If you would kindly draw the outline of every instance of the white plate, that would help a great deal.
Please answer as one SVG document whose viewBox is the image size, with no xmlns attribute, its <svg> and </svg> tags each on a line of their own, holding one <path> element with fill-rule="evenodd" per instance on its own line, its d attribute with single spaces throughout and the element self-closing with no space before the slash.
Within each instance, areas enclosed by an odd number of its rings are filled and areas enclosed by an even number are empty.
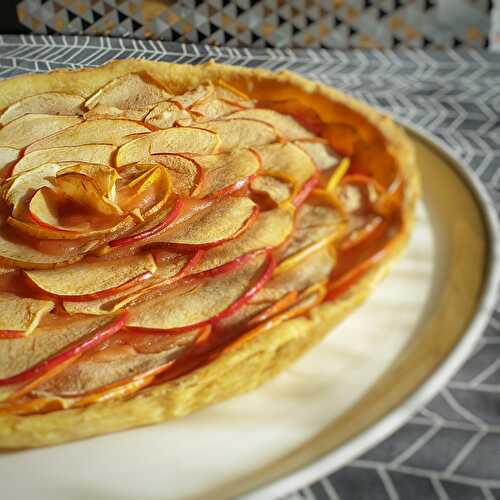
<svg viewBox="0 0 500 500">
<path fill-rule="evenodd" d="M 349 317 L 319 346 L 309 353 L 288 371 L 258 390 L 177 421 L 51 448 L 0 454 L 0 480 L 3 498 L 11 500 L 31 498 L 56 500 L 161 499 L 218 500 L 243 495 L 248 499 L 268 499 L 287 493 L 339 467 L 390 433 L 436 393 L 465 359 L 483 330 L 495 301 L 495 285 L 499 280 L 495 214 L 479 182 L 441 146 L 413 131 L 423 183 L 423 201 L 418 208 L 418 219 L 408 248 L 391 273 L 362 307 Z"/>
</svg>

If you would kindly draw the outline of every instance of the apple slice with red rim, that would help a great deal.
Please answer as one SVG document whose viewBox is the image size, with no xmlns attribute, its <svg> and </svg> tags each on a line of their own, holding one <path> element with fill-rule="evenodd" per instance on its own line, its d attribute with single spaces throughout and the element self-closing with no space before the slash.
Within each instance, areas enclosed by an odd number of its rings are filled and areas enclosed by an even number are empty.
<svg viewBox="0 0 500 500">
<path fill-rule="evenodd" d="M 228 153 L 223 153 L 212 155 L 205 155 L 194 158 L 203 172 L 203 179 L 193 194 L 198 198 L 211 197 L 220 197 L 242 188 L 249 183 L 250 179 L 256 175 L 260 167 L 260 158 L 250 150 L 246 149 L 241 149 Z"/>
<path fill-rule="evenodd" d="M 338 165 L 340 158 L 325 140 L 316 139 L 314 140 L 297 140 L 293 142 L 309 155 L 317 167 L 321 171 L 326 171 L 331 169 Z"/>
<path fill-rule="evenodd" d="M 116 168 L 121 168 L 126 165 L 148 160 L 150 155 L 159 154 L 211 154 L 217 151 L 220 141 L 218 135 L 213 131 L 191 127 L 176 127 L 163 130 L 159 130 L 130 141 L 119 148 L 116 154 L 115 161 Z"/>
<path fill-rule="evenodd" d="M 259 201 L 259 205 L 266 203 L 270 203 L 273 206 L 277 206 L 290 200 L 294 186 L 286 179 L 281 179 L 277 176 L 263 175 L 253 178 L 250 184 L 250 188 L 254 194 L 258 196 Z"/>
<path fill-rule="evenodd" d="M 0 343 L 0 386 L 12 385 L 31 380 L 43 374 L 54 367 L 72 357 L 86 352 L 116 333 L 123 327 L 126 321 L 126 311 L 118 314 L 98 317 L 76 319 L 72 318 L 64 319 L 60 317 L 55 318 L 52 325 L 39 328 L 36 336 L 19 339 L 6 340 Z"/>
<path fill-rule="evenodd" d="M 46 137 L 81 123 L 83 118 L 75 116 L 62 116 L 43 114 L 27 114 L 12 121 L 0 129 L 0 146 L 4 146 L 19 149 L 25 148 L 38 141 L 42 140 Z"/>
<path fill-rule="evenodd" d="M 197 104 L 202 103 L 210 99 L 214 92 L 214 85 L 210 82 L 202 84 L 197 87 L 182 94 L 174 96 L 169 100 L 175 103 L 182 109 L 190 109 Z"/>
<path fill-rule="evenodd" d="M 215 323 L 235 312 L 249 301 L 265 284 L 271 277 L 274 266 L 274 259 L 270 253 L 264 253 L 247 262 L 243 260 L 240 266 L 228 272 L 214 276 L 210 275 L 202 279 L 198 277 L 188 278 L 176 286 L 140 304 L 129 309 L 128 326 L 143 331 L 155 330 L 167 333 L 177 333 Z"/>
<path fill-rule="evenodd" d="M 54 306 L 54 302 L 47 300 L 42 300 L 30 298 L 22 298 L 12 293 L 0 292 L 0 339 L 26 336 L 32 333 L 46 314 L 50 312 Z"/>
<path fill-rule="evenodd" d="M 48 92 L 26 97 L 8 106 L 0 115 L 0 124 L 4 126 L 18 118 L 28 114 L 68 115 L 78 115 L 82 113 L 82 106 L 84 99 L 79 95 L 57 92 Z"/>
<path fill-rule="evenodd" d="M 87 109 L 91 109 L 99 105 L 109 106 L 121 109 L 130 110 L 139 110 L 170 98 L 172 94 L 166 86 L 156 80 L 150 75 L 145 72 L 140 72 L 136 73 L 131 73 L 121 76 L 110 81 L 98 90 L 84 102 Z"/>
<path fill-rule="evenodd" d="M 197 121 L 204 121 L 216 119 L 224 117 L 239 110 L 244 109 L 244 107 L 223 100 L 214 96 L 210 99 L 194 105 L 190 108 L 190 111 Z"/>
<path fill-rule="evenodd" d="M 65 311 L 71 314 L 85 314 L 100 315 L 114 312 L 129 306 L 130 304 L 140 302 L 152 292 L 159 289 L 172 284 L 180 280 L 189 274 L 191 269 L 199 260 L 202 255 L 203 251 L 198 251 L 191 255 L 173 254 L 168 261 L 159 261 L 157 269 L 153 278 L 143 281 L 129 289 L 116 292 L 112 295 L 94 300 L 74 302 L 76 301 L 65 301 L 63 304 Z"/>
<path fill-rule="evenodd" d="M 100 104 L 83 114 L 86 120 L 101 119 L 123 119 L 142 122 L 151 109 L 149 106 L 141 109 L 122 109 L 112 106 Z"/>
<path fill-rule="evenodd" d="M 16 175 L 30 170 L 46 163 L 61 163 L 67 161 L 69 157 L 73 162 L 77 162 L 108 165 L 112 165 L 112 155 L 116 148 L 112 145 L 102 144 L 89 144 L 72 147 L 61 147 L 34 151 L 23 156 L 15 165 L 12 171 L 12 175 Z"/>
<path fill-rule="evenodd" d="M 256 147 L 255 150 L 260 157 L 262 162 L 262 168 L 264 174 L 288 180 L 294 187 L 294 191 L 293 196 L 295 205 L 299 205 L 306 199 L 310 192 L 318 181 L 318 170 L 308 154 L 292 143 L 277 143 Z"/>
<path fill-rule="evenodd" d="M 278 208 L 261 213 L 256 222 L 238 237 L 220 245 L 206 250 L 201 261 L 190 270 L 192 274 L 202 273 L 211 270 L 218 270 L 223 271 L 223 267 L 234 262 L 242 256 L 249 255 L 264 250 L 272 249 L 282 244 L 292 233 L 294 225 L 294 216 L 292 210 Z"/>
<path fill-rule="evenodd" d="M 162 232 L 159 236 L 149 240 L 150 244 L 161 244 L 171 248 L 179 249 L 202 248 L 207 248 L 218 245 L 237 236 L 245 231 L 258 218 L 259 208 L 253 201 L 245 197 L 227 197 L 213 203 L 206 208 L 197 212 L 189 219 L 182 224 L 178 224 Z"/>
<path fill-rule="evenodd" d="M 145 254 L 124 259 L 101 261 L 90 261 L 82 262 L 62 268 L 47 270 L 41 270 L 25 271 L 25 274 L 33 285 L 47 294 L 66 300 L 81 301 L 96 299 L 101 297 L 108 296 L 129 288 L 140 282 L 151 278 L 157 269 L 156 264 L 151 254 Z"/>
<path fill-rule="evenodd" d="M 275 304 L 291 292 L 299 292 L 319 283 L 325 282 L 333 271 L 336 261 L 334 254 L 328 248 L 324 247 L 318 251 L 307 256 L 294 266 L 289 268 L 284 272 L 273 276 L 257 294 L 242 308 L 232 315 L 225 318 L 217 325 L 217 329 L 224 332 L 237 332 L 247 328 L 249 320 L 261 312 Z"/>
<path fill-rule="evenodd" d="M 249 109 L 238 111 L 227 117 L 230 119 L 246 118 L 264 122 L 272 126 L 281 136 L 287 140 L 292 140 L 313 138 L 316 136 L 301 125 L 293 116 L 281 113 L 270 109 L 258 108 L 252 108 L 254 109 Z"/>
<path fill-rule="evenodd" d="M 162 165 L 167 169 L 172 181 L 172 189 L 173 193 L 181 197 L 188 197 L 192 196 L 203 182 L 204 178 L 204 171 L 200 164 L 193 158 L 189 158 L 174 154 L 156 154 L 150 156 L 151 160 Z"/>
<path fill-rule="evenodd" d="M 246 118 L 232 119 L 226 119 L 224 118 L 201 123 L 195 126 L 200 129 L 211 131 L 218 134 L 220 138 L 220 143 L 219 152 L 230 152 L 239 149 L 263 145 L 273 143 L 281 139 L 274 127 L 261 121 Z"/>
<path fill-rule="evenodd" d="M 159 103 L 148 112 L 144 119 L 145 123 L 159 129 L 166 129 L 175 126 L 175 125 L 188 126 L 193 122 L 193 118 L 190 112 L 183 108 L 178 104 L 169 100 Z"/>
<path fill-rule="evenodd" d="M 65 397 L 77 397 L 110 385 L 125 383 L 133 377 L 138 377 L 142 374 L 147 374 L 152 370 L 167 366 L 186 352 L 199 334 L 200 330 L 175 336 L 138 334 L 130 332 L 119 332 L 90 352 L 81 357 L 54 377 L 36 388 L 35 393 L 48 394 Z"/>
<path fill-rule="evenodd" d="M 130 141 L 135 134 L 140 134 L 149 133 L 150 130 L 142 124 L 135 121 L 110 119 L 90 120 L 78 123 L 79 119 L 76 123 L 58 132 L 50 134 L 44 133 L 39 135 L 39 140 L 30 143 L 25 152 L 27 154 L 37 150 L 60 147 L 78 147 L 83 145 L 96 144 L 105 144 L 118 146 Z M 39 125 L 39 127 L 44 128 L 45 124 Z M 9 126 L 13 125 L 17 120 L 8 125 Z M 34 115 L 25 115 L 28 117 Z"/>
<path fill-rule="evenodd" d="M 3 227 L 0 223 L 0 260 L 5 263 L 24 269 L 45 269 L 67 264 L 80 260 L 83 252 L 78 249 L 74 251 L 64 252 L 60 252 L 52 254 L 41 250 L 29 244 L 27 240 L 16 235 L 4 222 Z"/>
</svg>

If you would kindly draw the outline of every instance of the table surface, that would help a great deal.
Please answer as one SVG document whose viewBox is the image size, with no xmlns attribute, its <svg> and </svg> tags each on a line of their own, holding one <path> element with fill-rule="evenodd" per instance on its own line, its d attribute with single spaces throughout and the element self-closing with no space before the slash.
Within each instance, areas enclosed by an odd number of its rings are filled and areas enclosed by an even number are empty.
<svg viewBox="0 0 500 500">
<path fill-rule="evenodd" d="M 471 49 L 460 51 L 432 52 L 404 50 L 392 51 L 355 51 L 239 49 L 117 39 L 68 36 L 64 37 L 0 35 L 0 78 L 31 72 L 41 72 L 63 67 L 75 68 L 103 64 L 113 59 L 138 58 L 198 64 L 212 58 L 222 63 L 264 67 L 275 70 L 288 69 L 344 90 L 358 98 L 420 126 L 441 139 L 472 168 L 486 185 L 500 209 L 500 55 Z M 393 435 L 345 467 L 289 496 L 286 500 L 356 500 L 471 499 L 500 500 L 500 306 L 497 306 L 483 336 L 472 355 L 441 393 Z"/>
</svg>

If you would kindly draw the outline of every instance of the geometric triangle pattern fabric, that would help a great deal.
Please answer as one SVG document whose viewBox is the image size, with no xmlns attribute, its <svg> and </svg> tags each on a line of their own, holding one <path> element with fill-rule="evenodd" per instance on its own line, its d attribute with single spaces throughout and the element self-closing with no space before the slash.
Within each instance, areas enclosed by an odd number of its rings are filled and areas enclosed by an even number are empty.
<svg viewBox="0 0 500 500">
<path fill-rule="evenodd" d="M 155 39 L 167 41 L 190 42 L 232 47 L 317 48 L 395 48 L 400 47 L 442 49 L 462 46 L 487 47 L 492 2 L 487 0 L 303 0 L 205 0 L 22 0 L 17 7 L 19 21 L 34 33 L 45 34 L 52 33 L 102 35 Z"/>
<path fill-rule="evenodd" d="M 443 141 L 472 169 L 487 188 L 500 213 L 500 54 L 477 49 L 437 51 L 409 50 L 371 50 L 347 52 L 340 50 L 318 50 L 242 49 L 118 38 L 66 36 L 0 35 L 0 78 L 55 69 L 97 65 L 129 57 L 197 64 L 213 59 L 221 63 L 255 67 L 262 66 L 272 70 L 292 70 L 324 83 L 333 85 L 372 105 L 376 106 L 422 128 Z M 362 499 L 441 500 L 500 499 L 500 304 L 498 304 L 474 352 L 443 390 L 391 436 L 343 468 L 288 496 L 285 500 L 345 500 Z M 94 8 L 103 16 L 110 15 L 99 0 Z"/>
</svg>

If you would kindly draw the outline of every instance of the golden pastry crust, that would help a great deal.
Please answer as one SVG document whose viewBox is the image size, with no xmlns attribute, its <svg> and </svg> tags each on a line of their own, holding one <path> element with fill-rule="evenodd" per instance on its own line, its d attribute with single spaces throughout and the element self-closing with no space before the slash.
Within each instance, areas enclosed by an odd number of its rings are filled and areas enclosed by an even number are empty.
<svg viewBox="0 0 500 500">
<path fill-rule="evenodd" d="M 367 297 L 374 285 L 385 275 L 394 259 L 402 250 L 407 240 L 413 223 L 415 206 L 419 193 L 419 179 L 416 169 L 414 151 L 404 131 L 389 118 L 335 89 L 310 81 L 287 71 L 276 73 L 261 69 L 251 69 L 221 65 L 211 62 L 204 65 L 193 66 L 135 60 L 113 62 L 100 68 L 72 71 L 60 70 L 45 74 L 22 76 L 0 82 L 0 109 L 26 96 L 49 91 L 74 93 L 87 97 L 113 78 L 132 72 L 144 71 L 176 92 L 182 92 L 207 80 L 221 79 L 247 92 L 253 97 L 264 99 L 279 92 L 280 99 L 298 96 L 316 111 L 325 122 L 333 121 L 340 106 L 345 106 L 380 132 L 401 173 L 405 183 L 401 235 L 380 260 L 345 294 L 335 301 L 324 303 L 313 309 L 308 318 L 302 317 L 288 320 L 265 332 L 238 344 L 237 349 L 229 349 L 209 364 L 175 380 L 143 390 L 129 399 L 97 403 L 81 409 L 71 409 L 27 416 L 0 415 L 0 447 L 6 449 L 46 446 L 158 422 L 186 415 L 196 410 L 255 388 L 286 368 L 321 339 Z"/>
</svg>

